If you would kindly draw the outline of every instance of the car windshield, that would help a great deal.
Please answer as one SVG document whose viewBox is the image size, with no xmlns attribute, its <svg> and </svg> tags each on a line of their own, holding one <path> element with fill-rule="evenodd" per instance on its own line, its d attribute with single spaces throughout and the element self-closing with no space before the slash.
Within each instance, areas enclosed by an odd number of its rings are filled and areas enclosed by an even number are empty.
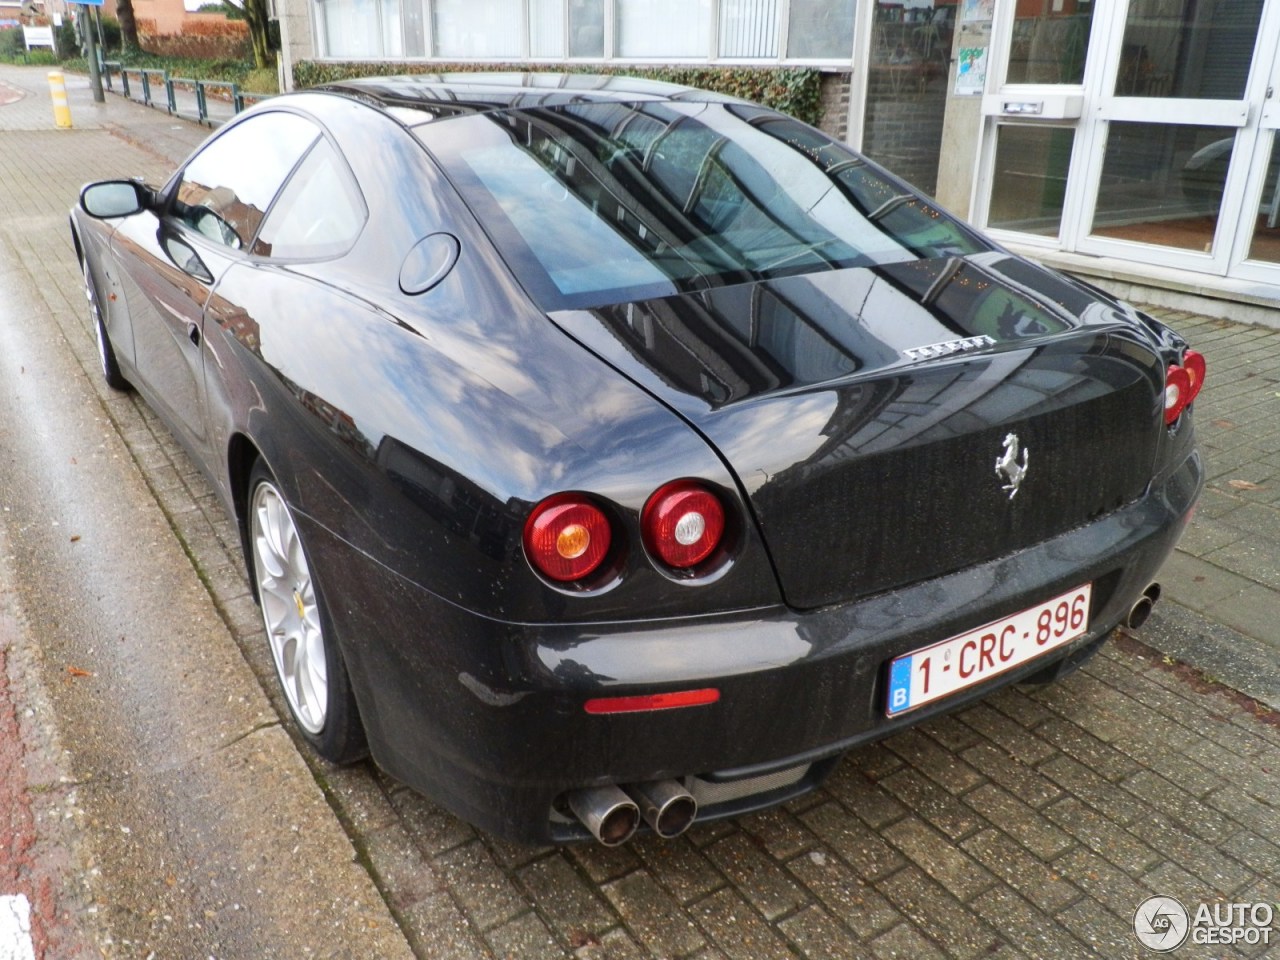
<svg viewBox="0 0 1280 960">
<path fill-rule="evenodd" d="M 487 228 L 509 264 L 545 309 L 596 306 L 790 274 L 971 253 L 988 248 L 976 236 L 915 193 L 850 150 L 792 119 L 746 104 L 667 102 L 634 104 L 595 103 L 461 116 L 413 128 Z"/>
</svg>

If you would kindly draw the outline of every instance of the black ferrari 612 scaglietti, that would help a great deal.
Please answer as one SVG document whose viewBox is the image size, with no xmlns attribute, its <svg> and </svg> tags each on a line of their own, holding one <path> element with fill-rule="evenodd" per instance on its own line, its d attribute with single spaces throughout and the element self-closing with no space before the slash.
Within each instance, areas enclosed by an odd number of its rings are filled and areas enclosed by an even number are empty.
<svg viewBox="0 0 1280 960">
<path fill-rule="evenodd" d="M 1156 600 L 1155 574 L 1178 540 L 1204 482 L 1189 408 L 1205 377 L 1204 360 L 1168 328 L 1104 294 L 999 249 L 878 166 L 805 124 L 754 104 L 678 86 L 615 77 L 477 74 L 349 81 L 265 102 L 219 130 L 161 187 L 121 179 L 86 186 L 70 220 L 108 383 L 137 389 L 203 467 L 239 526 L 275 665 L 301 736 L 338 763 L 364 756 L 466 820 L 521 841 L 625 840 L 639 827 L 673 837 L 691 824 L 776 804 L 813 788 L 849 748 L 961 706 L 1012 682 L 1054 679 L 1089 656 L 1118 623 L 1138 624 Z"/>
</svg>

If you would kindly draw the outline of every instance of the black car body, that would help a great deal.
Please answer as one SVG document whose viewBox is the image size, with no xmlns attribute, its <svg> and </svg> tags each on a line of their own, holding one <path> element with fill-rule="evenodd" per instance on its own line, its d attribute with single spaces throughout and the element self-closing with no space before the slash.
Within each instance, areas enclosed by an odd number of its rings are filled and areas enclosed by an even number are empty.
<svg viewBox="0 0 1280 960">
<path fill-rule="evenodd" d="M 269 101 L 225 127 L 162 189 L 119 183 L 87 188 L 71 219 L 110 380 L 135 385 L 204 468 L 244 533 L 254 587 L 274 591 L 269 560 L 254 559 L 260 490 L 297 537 L 277 547 L 315 582 L 285 589 L 320 649 L 321 711 L 300 717 L 304 735 L 327 757 L 350 760 L 367 743 L 379 766 L 469 821 L 519 840 L 625 839 L 636 816 L 614 786 L 673 811 L 663 833 L 700 821 L 767 806 L 812 788 L 845 751 L 1029 677 L 1050 678 L 1085 657 L 1138 604 L 1180 536 L 1204 481 L 1188 404 L 1203 377 L 1203 364 L 1172 331 L 1118 301 L 996 248 L 889 174 L 814 130 L 756 105 L 663 83 L 576 76 L 469 75 L 356 81 Z M 561 508 L 582 511 L 547 534 L 566 567 L 539 567 L 539 525 Z M 931 669 L 951 693 L 918 692 Z M 106 189 L 129 194 L 114 210 Z"/>
</svg>

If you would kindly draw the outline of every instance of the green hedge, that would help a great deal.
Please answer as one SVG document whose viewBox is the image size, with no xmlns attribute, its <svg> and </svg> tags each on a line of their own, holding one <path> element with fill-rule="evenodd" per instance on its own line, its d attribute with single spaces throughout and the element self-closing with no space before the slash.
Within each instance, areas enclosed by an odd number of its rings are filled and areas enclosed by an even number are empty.
<svg viewBox="0 0 1280 960">
<path fill-rule="evenodd" d="M 806 68 L 666 67 L 507 64 L 301 61 L 293 65 L 294 86 L 299 89 L 357 77 L 489 71 L 518 72 L 562 72 L 616 75 L 621 74 L 701 88 L 761 103 L 816 126 L 821 118 L 820 91 L 821 74 L 818 70 Z"/>
<path fill-rule="evenodd" d="M 25 52 L 25 45 L 22 31 L 20 27 L 5 27 L 0 29 L 0 60 L 7 62 L 15 62 L 20 60 Z"/>
</svg>

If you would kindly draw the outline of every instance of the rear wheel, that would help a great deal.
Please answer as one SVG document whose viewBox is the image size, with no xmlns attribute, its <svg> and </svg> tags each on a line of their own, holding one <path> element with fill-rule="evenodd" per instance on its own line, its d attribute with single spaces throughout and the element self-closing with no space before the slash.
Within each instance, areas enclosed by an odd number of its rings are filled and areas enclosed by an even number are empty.
<svg viewBox="0 0 1280 960">
<path fill-rule="evenodd" d="M 90 321 L 94 328 L 102 375 L 108 386 L 116 390 L 125 391 L 130 390 L 130 383 L 121 372 L 105 326 L 87 261 L 82 264 L 84 274 L 85 292 L 89 307 Z"/>
<path fill-rule="evenodd" d="M 345 665 L 329 626 L 320 590 L 313 576 L 298 528 L 274 478 L 260 460 L 253 468 L 250 483 L 249 529 L 251 570 L 276 671 L 291 712 L 304 737 L 321 756 L 335 763 L 349 763 L 367 754 L 366 742 Z"/>
</svg>

